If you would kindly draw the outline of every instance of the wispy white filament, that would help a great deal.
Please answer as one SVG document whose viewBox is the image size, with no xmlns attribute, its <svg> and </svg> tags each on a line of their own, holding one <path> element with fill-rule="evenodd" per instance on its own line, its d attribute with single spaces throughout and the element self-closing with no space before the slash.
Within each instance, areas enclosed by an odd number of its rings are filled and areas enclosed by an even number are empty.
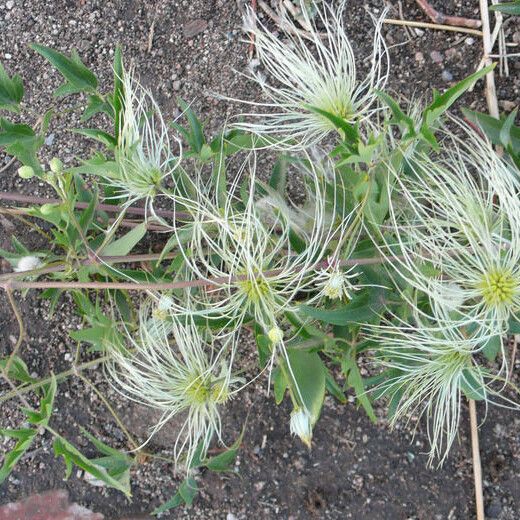
<svg viewBox="0 0 520 520">
<path fill-rule="evenodd" d="M 256 121 L 239 123 L 235 126 L 264 137 L 273 144 L 281 144 L 306 147 L 317 143 L 336 128 L 328 118 L 313 111 L 310 107 L 321 109 L 352 124 L 369 119 L 379 109 L 375 90 L 384 88 L 388 74 L 387 50 L 381 34 L 383 17 L 375 21 L 374 36 L 370 70 L 364 78 L 359 77 L 355 54 L 345 29 L 343 17 L 347 2 L 342 0 L 335 6 L 324 1 L 316 6 L 316 19 L 311 19 L 305 7 L 301 10 L 307 26 L 312 28 L 305 36 L 293 20 L 283 12 L 282 16 L 286 39 L 282 40 L 264 25 L 253 10 L 249 10 L 244 21 L 244 30 L 253 35 L 260 62 L 268 74 L 268 81 L 261 72 L 253 76 L 269 101 L 261 102 L 239 101 L 268 109 L 263 113 L 248 113 L 243 115 Z M 323 29 L 317 27 L 317 23 L 323 24 Z"/>
<path fill-rule="evenodd" d="M 185 418 L 173 448 L 176 462 L 182 459 L 188 469 L 198 446 L 203 457 L 214 434 L 220 439 L 221 435 L 220 407 L 227 401 L 233 392 L 233 387 L 241 380 L 232 375 L 231 364 L 223 352 L 235 351 L 231 343 L 237 338 L 227 337 L 227 343 L 219 347 L 220 356 L 215 361 L 213 338 L 203 336 L 196 326 L 191 316 L 179 318 L 171 314 L 168 327 L 163 327 L 154 319 L 150 319 L 149 306 L 141 307 L 139 329 L 136 337 L 127 331 L 127 348 L 115 345 L 110 348 L 110 360 L 107 364 L 110 380 L 121 394 L 128 398 L 162 412 L 159 422 L 151 427 L 151 436 L 168 422 L 171 418 L 180 414 Z"/>
</svg>

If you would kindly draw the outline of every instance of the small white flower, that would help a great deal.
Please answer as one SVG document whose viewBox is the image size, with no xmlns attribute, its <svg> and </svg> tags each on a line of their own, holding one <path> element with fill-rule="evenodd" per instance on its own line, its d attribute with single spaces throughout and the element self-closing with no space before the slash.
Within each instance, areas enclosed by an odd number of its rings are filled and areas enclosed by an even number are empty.
<svg viewBox="0 0 520 520">
<path fill-rule="evenodd" d="M 347 269 L 342 268 L 337 260 L 328 259 L 328 268 L 320 270 L 315 277 L 315 283 L 321 289 L 318 295 L 319 298 L 323 296 L 332 300 L 337 299 L 342 299 L 351 300 L 354 292 L 359 289 L 350 281 L 359 276 L 359 272 L 353 272 L 356 267 L 351 267 Z"/>
<path fill-rule="evenodd" d="M 298 436 L 302 441 L 305 445 L 311 448 L 312 434 L 312 418 L 310 413 L 304 408 L 296 408 L 291 412 L 290 423 L 290 430 L 292 434 Z"/>
<path fill-rule="evenodd" d="M 268 337 L 272 344 L 276 345 L 282 342 L 284 336 L 283 332 L 279 327 L 275 326 L 268 331 Z"/>
<path fill-rule="evenodd" d="M 360 80 L 354 51 L 345 30 L 343 17 L 346 1 L 342 0 L 337 6 L 324 2 L 318 7 L 314 20 L 304 8 L 302 14 L 310 31 L 304 37 L 296 24 L 285 12 L 281 14 L 283 21 L 281 28 L 285 30 L 286 40 L 282 40 L 265 26 L 254 11 L 249 9 L 244 20 L 244 31 L 253 35 L 258 56 L 271 81 L 267 82 L 259 71 L 251 76 L 259 84 L 269 101 L 259 102 L 238 101 L 268 109 L 265 114 L 249 113 L 244 115 L 254 118 L 261 118 L 259 122 L 237 123 L 237 127 L 260 135 L 268 140 L 272 135 L 274 143 L 290 139 L 296 141 L 295 146 L 305 147 L 317 143 L 336 128 L 327 117 L 313 111 L 310 107 L 328 112 L 352 124 L 367 120 L 379 109 L 375 90 L 384 88 L 388 74 L 387 50 L 381 34 L 383 16 L 375 22 L 373 49 L 370 59 L 371 67 L 367 75 Z M 316 23 L 322 25 L 323 29 L 317 27 Z"/>
<path fill-rule="evenodd" d="M 20 258 L 14 270 L 16 272 L 20 272 L 29 271 L 40 268 L 43 264 L 39 258 L 35 256 L 26 256 Z"/>
</svg>

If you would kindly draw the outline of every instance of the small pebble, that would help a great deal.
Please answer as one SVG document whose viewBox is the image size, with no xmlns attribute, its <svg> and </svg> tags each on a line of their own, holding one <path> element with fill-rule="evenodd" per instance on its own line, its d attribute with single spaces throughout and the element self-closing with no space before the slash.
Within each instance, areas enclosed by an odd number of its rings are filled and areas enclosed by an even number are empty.
<svg viewBox="0 0 520 520">
<path fill-rule="evenodd" d="M 9 60 L 13 57 L 12 56 L 10 53 L 6 53 L 5 55 L 5 59 L 8 60 Z"/>
<path fill-rule="evenodd" d="M 172 83 L 173 90 L 174 89 L 176 91 L 180 90 L 181 86 L 181 81 L 177 80 Z"/>
<path fill-rule="evenodd" d="M 430 55 L 431 59 L 436 63 L 442 63 L 443 59 L 443 58 L 442 54 L 438 51 L 435 50 L 430 53 Z"/>
<path fill-rule="evenodd" d="M 11 10 L 14 6 L 15 2 L 12 0 L 8 0 L 5 5 L 8 10 Z"/>
<path fill-rule="evenodd" d="M 421 52 L 419 51 L 415 53 L 415 60 L 418 62 L 423 62 L 424 60 L 424 54 Z"/>
<path fill-rule="evenodd" d="M 238 518 L 232 513 L 228 513 L 226 517 L 226 520 L 238 520 Z"/>
<path fill-rule="evenodd" d="M 466 38 L 465 41 L 466 45 L 470 46 L 474 44 L 475 40 L 474 38 L 470 37 Z"/>
<path fill-rule="evenodd" d="M 453 76 L 452 73 L 447 70 L 443 70 L 442 75 L 442 79 L 447 82 L 451 82 L 453 80 Z"/>
</svg>

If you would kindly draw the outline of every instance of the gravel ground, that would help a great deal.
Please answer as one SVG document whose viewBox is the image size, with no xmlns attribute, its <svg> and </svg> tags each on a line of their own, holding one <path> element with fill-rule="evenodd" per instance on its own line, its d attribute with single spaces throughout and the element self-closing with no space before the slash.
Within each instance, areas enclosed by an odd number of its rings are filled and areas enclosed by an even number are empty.
<svg viewBox="0 0 520 520">
<path fill-rule="evenodd" d="M 444 467 L 428 470 L 424 453 L 427 443 L 427 433 L 420 428 L 413 442 L 409 430 L 403 427 L 389 432 L 383 408 L 377 408 L 378 421 L 374 426 L 352 402 L 344 407 L 327 398 L 311 452 L 289 436 L 288 405 L 275 406 L 263 380 L 246 390 L 242 398 L 231 403 L 224 417 L 226 437 L 232 443 L 247 419 L 243 445 L 236 463 L 236 474 L 201 474 L 198 478 L 201 492 L 192 508 L 165 514 L 163 518 L 247 519 L 251 518 L 402 519 L 432 520 L 473 518 L 474 507 L 470 442 L 467 435 L 468 410 L 464 410 L 460 439 Z M 38 41 L 68 54 L 74 47 L 108 89 L 111 76 L 111 62 L 115 45 L 122 44 L 127 61 L 134 63 L 143 83 L 151 88 L 169 120 L 178 115 L 177 95 L 191 102 L 212 133 L 237 110 L 234 105 L 213 99 L 212 92 L 254 99 L 259 91 L 238 73 L 247 70 L 247 43 L 241 42 L 239 3 L 220 0 L 165 1 L 37 0 L 0 0 L 0 59 L 9 71 L 22 74 L 27 92 L 25 103 L 39 113 L 55 102 L 51 95 L 61 80 L 27 44 Z M 44 434 L 0 489 L 1 504 L 52 488 L 66 488 L 74 501 L 104 514 L 107 520 L 148 512 L 171 496 L 179 482 L 168 463 L 144 461 L 132 472 L 133 499 L 130 503 L 119 493 L 87 484 L 79 471 L 63 483 L 64 465 L 52 456 L 51 439 Z M 390 87 L 407 98 L 423 96 L 433 87 L 443 90 L 473 71 L 480 60 L 480 41 L 475 37 L 453 33 L 416 30 L 408 35 L 402 27 L 388 26 L 384 29 L 393 64 Z M 487 517 L 505 520 L 520 519 L 520 418 L 516 412 L 491 408 L 480 432 Z M 47 304 L 31 292 L 19 300 L 29 335 L 21 353 L 32 371 L 40 376 L 68 368 L 76 347 L 66 332 L 81 326 L 66 295 L 50 317 Z M 124 449 L 126 439 L 98 397 L 76 377 L 60 384 L 53 426 L 90 455 L 92 449 L 79 435 L 81 425 L 109 444 Z M 91 143 L 72 138 L 63 128 L 80 124 L 77 115 L 54 119 L 45 151 L 47 159 L 57 154 L 68 163 L 88 153 Z M 152 413 L 122 401 L 103 380 L 103 374 L 95 370 L 87 374 L 127 422 L 135 437 L 144 441 Z M 369 54 L 372 25 L 364 7 L 377 14 L 382 8 L 380 1 L 351 1 L 348 10 L 348 23 L 359 57 Z M 511 77 L 498 79 L 498 95 L 502 109 L 509 110 L 519 102 L 520 62 L 510 61 Z M 3 295 L 0 300 L 0 351 L 3 355 L 11 349 L 18 330 Z M 20 180 L 12 167 L 1 175 L 0 190 L 49 195 L 44 185 Z M 12 234 L 23 238 L 30 247 L 38 247 L 39 237 L 14 221 L 0 220 L 0 247 L 7 247 Z M 457 15 L 478 17 L 477 0 L 437 1 L 433 5 Z M 148 448 L 168 454 L 177 426 L 173 424 L 165 427 Z M 12 402 L 2 405 L 0 427 L 14 427 L 23 419 Z M 485 110 L 481 84 L 463 99 L 466 106 Z M 413 0 L 402 1 L 405 18 L 426 21 Z M 520 43 L 520 33 L 512 22 L 507 27 L 508 41 Z M 72 98 L 59 107 L 73 107 Z M 0 166 L 9 160 L 0 154 Z M 12 445 L 3 443 L 0 454 Z M 515 379 L 518 385 L 518 360 Z"/>
</svg>

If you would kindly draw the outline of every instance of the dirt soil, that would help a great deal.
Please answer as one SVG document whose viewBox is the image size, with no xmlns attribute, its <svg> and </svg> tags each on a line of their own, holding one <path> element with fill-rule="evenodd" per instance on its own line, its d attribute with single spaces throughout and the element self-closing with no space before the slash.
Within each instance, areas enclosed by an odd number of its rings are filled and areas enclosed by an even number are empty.
<svg viewBox="0 0 520 520">
<path fill-rule="evenodd" d="M 377 410 L 378 424 L 371 424 L 362 410 L 356 409 L 352 395 L 344 406 L 327 397 L 310 452 L 289 434 L 289 406 L 276 407 L 263 379 L 230 404 L 223 420 L 226 439 L 232 443 L 246 423 L 243 445 L 233 474 L 202 473 L 197 477 L 201 491 L 192 508 L 167 512 L 162 518 L 247 519 L 314 519 L 462 520 L 474 518 L 471 453 L 466 407 L 463 414 L 460 438 L 442 469 L 426 468 L 427 433 L 420 427 L 414 439 L 406 426 L 389 432 L 382 403 Z M 177 95 L 189 101 L 213 133 L 237 108 L 212 97 L 211 92 L 251 98 L 259 95 L 258 89 L 237 73 L 246 71 L 248 45 L 241 36 L 241 2 L 218 0 L 162 0 L 155 2 L 138 0 L 0 0 L 0 59 L 10 73 L 21 73 L 27 90 L 25 103 L 38 112 L 53 104 L 52 93 L 61 80 L 27 44 L 39 42 L 67 53 L 76 47 L 85 63 L 97 73 L 103 85 L 110 86 L 112 56 L 116 44 L 122 45 L 126 59 L 134 64 L 144 84 L 152 89 L 168 120 L 178 114 Z M 0 504 L 18 500 L 33 493 L 58 488 L 68 489 L 72 500 L 114 520 L 131 515 L 144 515 L 172 496 L 180 481 L 166 462 L 144 461 L 132 473 L 133 500 L 129 501 L 117 492 L 88 484 L 79 471 L 63 482 L 64 464 L 53 457 L 51 438 L 43 434 L 0 489 Z M 423 96 L 433 88 L 442 90 L 474 71 L 482 55 L 480 38 L 457 33 L 419 30 L 408 33 L 401 27 L 384 27 L 392 58 L 391 89 L 409 98 Z M 509 410 L 490 408 L 480 434 L 487 518 L 520 519 L 520 414 Z M 66 332 L 81 326 L 68 297 L 63 296 L 53 316 L 35 291 L 18 297 L 28 333 L 21 352 L 31 371 L 40 376 L 67 369 L 77 348 Z M 79 426 L 83 426 L 113 447 L 125 448 L 125 437 L 98 397 L 78 378 L 71 378 L 60 385 L 52 425 L 88 455 L 94 455 L 92 447 L 80 435 Z M 68 163 L 88 153 L 91 144 L 63 131 L 65 126 L 79 126 L 78 116 L 54 119 L 45 149 L 47 159 L 57 154 Z M 348 25 L 358 56 L 368 56 L 373 27 L 365 8 L 378 15 L 384 6 L 377 0 L 351 0 L 347 9 Z M 105 382 L 99 369 L 86 373 L 128 423 L 129 428 L 139 440 L 144 440 L 153 414 L 122 400 Z M 510 78 L 498 78 L 498 95 L 503 109 L 509 110 L 519 102 L 520 63 L 510 60 Z M 17 326 L 3 293 L 0 298 L 0 355 L 8 354 L 17 336 Z M 2 218 L 0 225 L 0 247 L 7 248 L 12 233 L 32 248 L 42 245 L 39 237 L 11 218 Z M 14 165 L 0 175 L 0 190 L 43 195 L 51 195 L 42 184 L 19 180 Z M 435 1 L 434 6 L 456 15 L 478 17 L 477 0 Z M 147 447 L 153 452 L 169 453 L 176 429 L 176 424 L 168 425 Z M 13 401 L 1 406 L 0 427 L 16 427 L 23 419 Z M 466 106 L 486 110 L 481 83 L 463 99 Z M 403 13 L 406 19 L 428 21 L 413 0 L 402 0 Z M 510 21 L 506 30 L 508 41 L 520 43 L 519 26 Z M 391 18 L 398 18 L 398 1 L 392 0 Z M 254 365 L 254 349 L 245 337 L 244 348 L 251 348 L 251 370 Z M 517 357 L 514 380 L 518 384 L 519 362 Z M 13 444 L 5 442 L 0 448 L 2 454 Z M 0 154 L 0 168 L 10 159 Z M 486 411 L 479 407 L 479 417 L 484 419 Z M 75 104 L 73 98 L 60 106 Z"/>
</svg>

